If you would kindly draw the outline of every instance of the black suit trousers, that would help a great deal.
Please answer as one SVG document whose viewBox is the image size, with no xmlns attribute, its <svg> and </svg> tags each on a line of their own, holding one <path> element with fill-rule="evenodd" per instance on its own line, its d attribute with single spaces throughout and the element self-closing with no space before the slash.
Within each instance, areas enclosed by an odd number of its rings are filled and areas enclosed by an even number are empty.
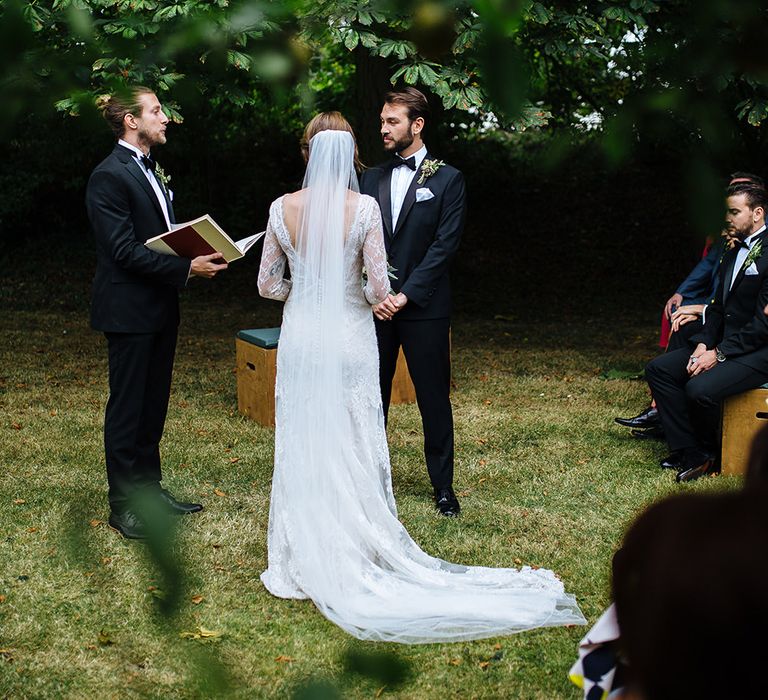
<svg viewBox="0 0 768 700">
<path fill-rule="evenodd" d="M 393 379 L 400 347 L 402 346 L 414 386 L 423 427 L 425 459 L 430 479 L 434 488 L 452 487 L 454 464 L 453 416 L 450 400 L 450 342 L 449 338 L 450 320 L 446 318 L 427 320 L 399 320 L 396 316 L 392 321 L 375 321 L 380 358 L 380 381 L 385 419 L 388 413 Z"/>
<path fill-rule="evenodd" d="M 719 443 L 720 404 L 725 398 L 760 386 L 768 380 L 768 376 L 734 359 L 729 359 L 694 377 L 689 376 L 686 369 L 692 349 L 686 347 L 668 352 L 656 358 L 647 365 L 645 375 L 654 397 L 669 446 L 672 451 L 693 448 L 716 451 Z"/>
<path fill-rule="evenodd" d="M 105 333 L 108 345 L 110 396 L 106 407 L 104 429 L 105 452 L 110 504 L 114 512 L 122 511 L 137 489 L 156 486 L 161 480 L 159 445 L 163 432 L 170 394 L 171 381 L 178 330 L 175 324 L 170 325 L 157 333 Z"/>
</svg>

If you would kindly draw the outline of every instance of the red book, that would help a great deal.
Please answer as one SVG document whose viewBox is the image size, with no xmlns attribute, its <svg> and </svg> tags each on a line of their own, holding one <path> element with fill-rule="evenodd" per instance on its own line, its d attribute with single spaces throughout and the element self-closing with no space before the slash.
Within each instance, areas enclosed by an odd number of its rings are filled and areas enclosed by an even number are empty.
<svg viewBox="0 0 768 700">
<path fill-rule="evenodd" d="M 248 251 L 266 232 L 261 232 L 234 242 L 216 223 L 208 214 L 194 220 L 176 225 L 173 229 L 150 239 L 145 242 L 146 247 L 159 253 L 183 257 L 191 259 L 203 255 L 208 255 L 218 252 L 222 254 L 228 263 L 243 257 Z"/>
</svg>

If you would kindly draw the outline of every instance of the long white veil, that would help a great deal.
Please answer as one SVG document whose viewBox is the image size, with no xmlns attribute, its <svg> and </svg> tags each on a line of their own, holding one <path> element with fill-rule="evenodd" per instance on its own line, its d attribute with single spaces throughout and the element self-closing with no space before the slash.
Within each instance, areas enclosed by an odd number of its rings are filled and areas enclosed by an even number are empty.
<svg viewBox="0 0 768 700">
<path fill-rule="evenodd" d="M 551 571 L 460 566 L 430 556 L 421 550 L 397 519 L 378 381 L 378 353 L 370 308 L 360 287 L 361 251 L 368 232 L 377 231 L 382 255 L 379 265 L 386 280 L 380 214 L 374 201 L 357 193 L 352 135 L 342 131 L 323 131 L 312 137 L 294 242 L 283 241 L 291 265 L 292 287 L 285 307 L 278 356 L 275 458 L 269 529 L 269 569 L 261 575 L 269 591 L 284 598 L 310 598 L 325 616 L 357 638 L 410 643 L 465 640 L 507 634 L 535 627 L 584 623 L 577 605 Z M 275 220 L 283 216 L 277 206 Z"/>
</svg>

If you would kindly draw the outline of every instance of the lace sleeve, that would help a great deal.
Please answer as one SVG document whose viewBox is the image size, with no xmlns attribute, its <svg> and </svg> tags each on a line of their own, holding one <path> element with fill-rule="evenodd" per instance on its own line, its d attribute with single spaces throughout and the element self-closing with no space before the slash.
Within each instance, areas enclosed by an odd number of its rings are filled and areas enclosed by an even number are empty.
<svg viewBox="0 0 768 700">
<path fill-rule="evenodd" d="M 266 231 L 258 279 L 258 289 L 261 296 L 285 302 L 291 290 L 291 280 L 284 278 L 284 274 L 287 258 L 279 243 L 273 226 L 271 214 Z"/>
<path fill-rule="evenodd" d="M 367 280 L 363 290 L 367 301 L 372 305 L 379 303 L 386 298 L 390 291 L 387 258 L 384 242 L 380 210 L 375 200 L 371 200 L 372 205 L 365 220 L 366 229 L 363 247 L 363 262 L 367 275 Z"/>
</svg>

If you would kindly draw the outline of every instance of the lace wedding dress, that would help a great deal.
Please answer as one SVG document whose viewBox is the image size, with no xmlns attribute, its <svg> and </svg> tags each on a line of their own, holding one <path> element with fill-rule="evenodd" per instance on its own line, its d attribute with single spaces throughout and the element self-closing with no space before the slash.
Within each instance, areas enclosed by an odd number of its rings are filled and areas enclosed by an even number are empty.
<svg viewBox="0 0 768 700">
<path fill-rule="evenodd" d="M 408 643 L 467 640 L 507 634 L 537 627 L 585 623 L 577 604 L 552 571 L 461 566 L 429 556 L 420 549 L 397 518 L 378 380 L 378 355 L 371 305 L 383 299 L 389 288 L 380 212 L 375 199 L 356 193 L 356 178 L 352 169 L 353 140 L 345 131 L 322 131 L 312 139 L 305 189 L 296 194 L 302 212 L 292 236 L 286 223 L 285 196 L 271 205 L 258 284 L 262 296 L 285 301 L 277 367 L 275 457 L 268 530 L 268 568 L 260 577 L 271 594 L 283 598 L 310 599 L 327 618 L 357 638 Z M 291 271 L 290 280 L 284 277 L 286 261 Z M 361 283 L 364 264 L 367 275 L 365 286 Z"/>
</svg>

